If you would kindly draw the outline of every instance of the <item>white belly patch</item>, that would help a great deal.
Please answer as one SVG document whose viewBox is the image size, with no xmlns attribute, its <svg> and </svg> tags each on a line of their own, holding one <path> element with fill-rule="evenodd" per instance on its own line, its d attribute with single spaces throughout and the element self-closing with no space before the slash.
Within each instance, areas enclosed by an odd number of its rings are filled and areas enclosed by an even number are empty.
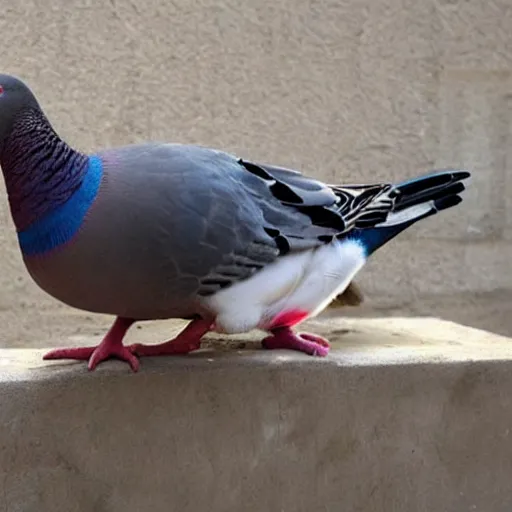
<svg viewBox="0 0 512 512">
<path fill-rule="evenodd" d="M 256 328 L 267 330 L 272 327 L 276 318 L 291 312 L 300 313 L 301 320 L 318 314 L 340 293 L 345 289 L 366 261 L 364 249 L 354 240 L 335 241 L 329 244 L 313 249 L 283 256 L 251 277 L 216 293 L 205 301 L 206 307 L 216 315 L 215 331 L 230 334 L 247 332 Z"/>
</svg>

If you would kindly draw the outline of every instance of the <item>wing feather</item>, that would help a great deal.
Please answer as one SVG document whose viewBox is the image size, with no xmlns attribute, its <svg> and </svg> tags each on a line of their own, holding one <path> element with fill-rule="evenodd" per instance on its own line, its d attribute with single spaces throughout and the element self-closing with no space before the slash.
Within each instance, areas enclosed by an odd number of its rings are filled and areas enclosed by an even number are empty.
<svg viewBox="0 0 512 512">
<path fill-rule="evenodd" d="M 376 201 L 389 186 L 381 185 L 340 187 L 331 186 L 286 168 L 249 162 L 230 154 L 199 146 L 175 144 L 149 144 L 125 148 L 122 152 L 124 178 L 118 177 L 126 188 L 117 192 L 122 195 L 129 194 L 130 200 L 150 202 L 152 207 L 136 209 L 152 213 L 136 220 L 138 230 L 149 230 L 158 241 L 153 244 L 158 247 L 159 256 L 154 261 L 163 259 L 165 247 L 169 252 L 169 264 L 175 268 L 176 275 L 197 282 L 197 295 L 207 296 L 236 282 L 246 279 L 286 253 L 306 250 L 318 247 L 366 222 L 378 222 L 381 212 L 389 208 L 384 201 Z M 136 193 L 142 188 L 146 188 L 144 195 Z"/>
</svg>

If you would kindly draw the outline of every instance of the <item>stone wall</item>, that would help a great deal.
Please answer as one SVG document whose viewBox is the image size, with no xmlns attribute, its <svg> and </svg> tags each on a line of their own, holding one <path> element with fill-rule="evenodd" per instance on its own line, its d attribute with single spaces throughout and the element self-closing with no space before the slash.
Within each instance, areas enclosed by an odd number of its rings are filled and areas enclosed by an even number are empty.
<svg viewBox="0 0 512 512">
<path fill-rule="evenodd" d="M 186 357 L 142 359 L 140 372 L 133 375 L 125 364 L 113 361 L 101 365 L 93 374 L 88 373 L 84 363 L 43 364 L 40 350 L 0 350 L 0 511 L 19 512 L 391 512 L 510 512 L 512 507 L 510 426 L 512 422 L 512 339 L 431 319 L 385 319 L 311 324 L 315 332 L 329 334 L 334 348 L 329 358 L 312 358 L 299 353 L 243 350 L 200 352 Z"/>
</svg>

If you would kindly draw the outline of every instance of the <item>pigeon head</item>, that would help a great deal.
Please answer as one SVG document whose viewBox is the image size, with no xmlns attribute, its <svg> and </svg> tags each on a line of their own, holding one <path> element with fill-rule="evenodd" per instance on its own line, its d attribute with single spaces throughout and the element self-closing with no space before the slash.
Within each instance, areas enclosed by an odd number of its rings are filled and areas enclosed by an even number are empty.
<svg viewBox="0 0 512 512">
<path fill-rule="evenodd" d="M 27 109 L 35 109 L 40 110 L 39 104 L 30 89 L 19 79 L 10 75 L 0 74 L 0 151 L 5 141 L 9 136 L 13 126 L 20 113 Z"/>
</svg>

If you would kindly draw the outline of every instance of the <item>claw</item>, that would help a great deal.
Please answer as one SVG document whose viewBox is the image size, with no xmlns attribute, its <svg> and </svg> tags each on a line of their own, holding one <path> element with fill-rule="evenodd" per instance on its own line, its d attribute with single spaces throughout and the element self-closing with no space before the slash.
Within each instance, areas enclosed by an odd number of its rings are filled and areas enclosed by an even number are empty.
<svg viewBox="0 0 512 512">
<path fill-rule="evenodd" d="M 289 349 L 298 351 L 315 356 L 324 357 L 328 354 L 330 347 L 328 341 L 320 336 L 308 333 L 294 333 L 289 327 L 285 327 L 274 330 L 272 335 L 262 340 L 262 346 L 267 349 Z"/>
<path fill-rule="evenodd" d="M 88 361 L 88 369 L 91 371 L 95 369 L 100 363 L 110 358 L 115 358 L 128 363 L 134 372 L 138 371 L 140 364 L 138 359 L 128 348 L 123 346 L 112 350 L 108 347 L 104 347 L 100 344 L 94 351 Z"/>
<path fill-rule="evenodd" d="M 127 362 L 135 373 L 139 368 L 139 362 L 137 358 L 128 348 L 123 346 L 119 347 L 103 342 L 95 347 L 84 347 L 74 348 L 56 349 L 46 353 L 43 357 L 44 360 L 55 360 L 62 359 L 81 360 L 88 361 L 88 369 L 92 371 L 102 362 L 111 358 L 115 358 Z"/>
<path fill-rule="evenodd" d="M 111 358 L 115 358 L 127 362 L 134 372 L 138 371 L 140 364 L 137 356 L 153 356 L 186 354 L 200 348 L 201 338 L 211 327 L 211 321 L 199 319 L 193 321 L 173 340 L 156 345 L 135 344 L 128 346 L 123 346 L 123 338 L 133 321 L 127 319 L 117 318 L 113 325 L 101 343 L 96 347 L 83 347 L 59 349 L 52 350 L 43 356 L 45 360 L 68 359 L 88 361 L 88 368 L 91 372 L 102 362 Z"/>
<path fill-rule="evenodd" d="M 88 361 L 88 368 L 91 372 L 102 362 L 110 358 L 114 358 L 126 361 L 135 373 L 139 368 L 139 362 L 136 356 L 127 348 L 123 346 L 123 338 L 126 332 L 134 321 L 118 317 L 105 337 L 99 345 L 95 347 L 83 347 L 56 349 L 49 352 L 42 357 L 45 360 L 70 359 L 75 360 L 84 360 Z"/>
</svg>

